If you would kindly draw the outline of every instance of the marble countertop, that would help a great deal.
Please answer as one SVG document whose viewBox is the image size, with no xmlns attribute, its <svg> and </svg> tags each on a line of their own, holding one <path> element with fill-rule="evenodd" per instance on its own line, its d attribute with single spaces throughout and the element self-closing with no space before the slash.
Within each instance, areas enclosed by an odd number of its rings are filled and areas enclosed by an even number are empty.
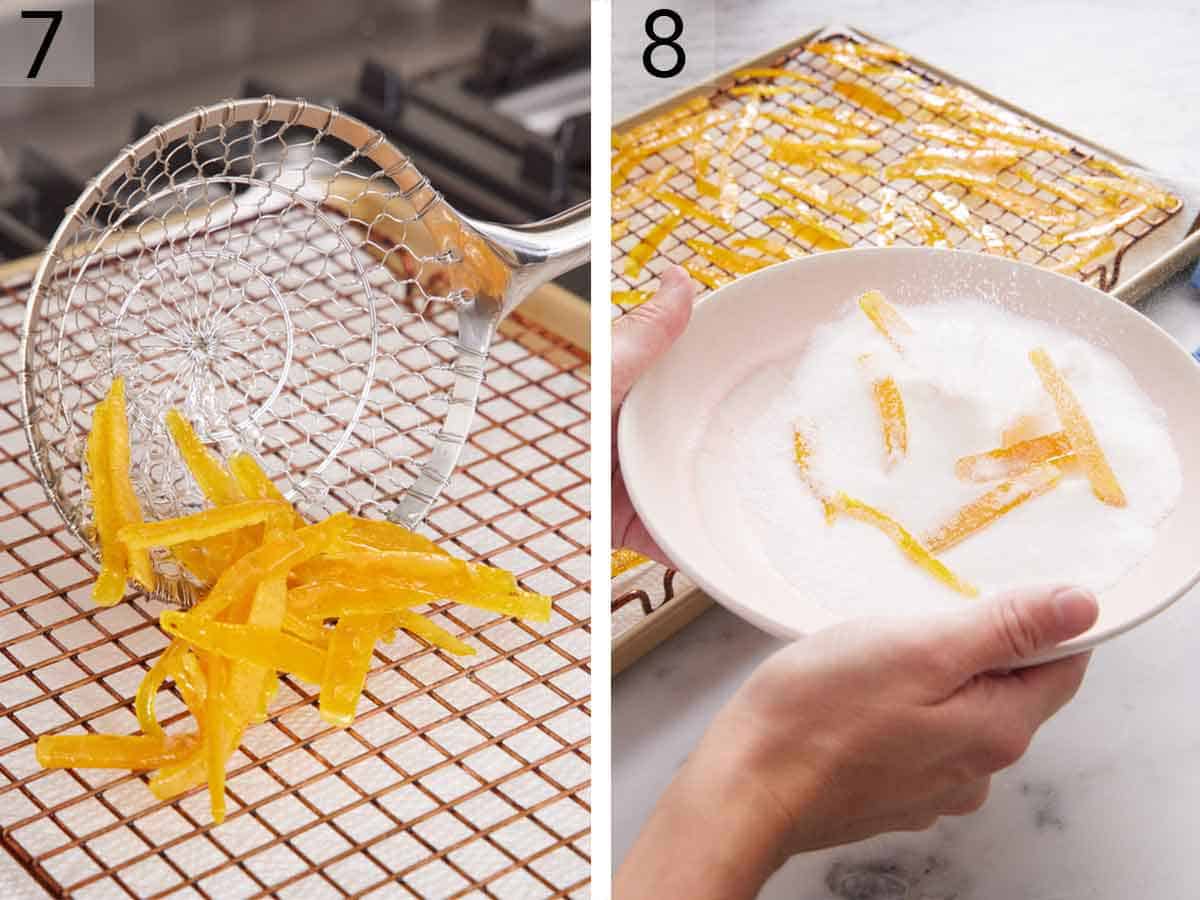
<svg viewBox="0 0 1200 900">
<path fill-rule="evenodd" d="M 1200 897 L 1195 835 L 1200 822 L 1200 589 L 1152 621 L 1097 650 L 1085 683 L 1076 700 L 1040 732 L 1026 758 L 996 778 L 988 805 L 973 816 L 944 820 L 927 833 L 887 836 L 794 859 L 771 880 L 762 896 L 774 900 L 1113 900 Z M 1109 2 L 924 2 L 919 4 L 779 2 L 772 0 L 673 3 L 690 27 L 688 79 L 696 80 L 828 22 L 855 24 L 966 79 L 1165 174 L 1193 178 L 1200 130 L 1200 12 L 1194 3 L 1143 3 L 1131 10 Z M 764 657 L 782 644 L 721 609 L 714 609 L 617 678 L 613 696 L 614 860 L 623 858 L 656 798 L 724 701 Z M 641 71 L 642 21 L 654 4 L 614 0 L 614 116 L 622 116 L 684 85 L 654 80 Z M 1143 306 L 1144 311 L 1190 349 L 1200 346 L 1200 292 L 1179 276 Z"/>
</svg>

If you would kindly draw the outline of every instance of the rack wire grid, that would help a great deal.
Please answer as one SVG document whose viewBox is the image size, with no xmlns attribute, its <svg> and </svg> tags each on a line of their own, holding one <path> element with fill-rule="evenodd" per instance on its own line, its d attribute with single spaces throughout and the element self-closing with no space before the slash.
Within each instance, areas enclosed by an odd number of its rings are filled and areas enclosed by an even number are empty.
<svg viewBox="0 0 1200 900">
<path fill-rule="evenodd" d="M 331 728 L 318 717 L 313 690 L 285 676 L 267 722 L 250 728 L 228 767 L 228 820 L 213 827 L 203 787 L 169 803 L 155 800 L 142 774 L 97 770 L 42 770 L 33 755 L 38 735 L 75 728 L 127 734 L 138 729 L 131 703 L 139 681 L 168 643 L 157 624 L 158 607 L 138 595 L 103 610 L 89 600 L 96 564 L 69 532 L 35 480 L 19 416 L 18 339 L 29 275 L 0 286 L 0 787 L 0 843 L 43 888 L 58 897 L 582 897 L 588 893 L 590 813 L 589 416 L 589 362 L 587 353 L 519 314 L 505 321 L 492 349 L 475 421 L 458 470 L 424 529 L 458 555 L 493 562 L 514 572 L 527 588 L 554 596 L 550 622 L 531 624 L 448 603 L 424 609 L 433 619 L 477 648 L 476 656 L 452 657 L 406 634 L 377 649 L 357 719 L 346 729 Z M 452 309 L 426 315 L 422 340 L 449 353 L 456 323 Z M 159 696 L 159 712 L 168 730 L 188 715 L 174 689 Z M 341 487 L 349 497 L 370 471 L 348 467 Z M 432 445 L 432 430 L 414 429 L 415 439 Z M 266 458 L 268 471 L 282 471 L 284 460 Z M 311 233 L 293 228 L 296 243 L 312 239 Z M 435 352 L 424 365 L 445 363 Z"/>
<path fill-rule="evenodd" d="M 754 130 L 733 155 L 728 171 L 742 190 L 742 201 L 728 230 L 686 217 L 660 244 L 635 278 L 625 274 L 630 252 L 673 208 L 648 196 L 615 216 L 615 221 L 628 223 L 628 230 L 612 243 L 612 291 L 655 291 L 659 275 L 668 265 L 697 262 L 707 269 L 720 272 L 685 244 L 692 237 L 722 245 L 734 238 L 772 237 L 792 250 L 804 249 L 792 237 L 764 223 L 763 217 L 784 211 L 750 192 L 759 189 L 784 194 L 759 174 L 770 164 L 764 135 L 778 139 L 792 132 L 773 121 L 767 127 Z M 1070 248 L 1041 246 L 1038 240 L 1048 232 L 1037 222 L 1022 218 L 957 184 L 834 174 L 799 163 L 779 168 L 822 187 L 845 202 L 860 206 L 869 215 L 866 222 L 852 223 L 813 206 L 809 212 L 843 233 L 852 246 L 876 246 L 877 191 L 885 186 L 937 216 L 952 248 L 982 251 L 985 245 L 926 201 L 937 188 L 965 202 L 977 223 L 987 223 L 1002 235 L 1019 260 L 1050 268 L 1066 260 Z M 799 85 L 794 96 L 758 97 L 762 111 L 787 112 L 786 101 L 865 112 L 833 91 L 835 81 L 849 81 L 870 88 L 905 115 L 901 122 L 870 116 L 885 127 L 874 135 L 883 145 L 877 152 L 849 151 L 837 153 L 843 160 L 887 166 L 929 143 L 911 132 L 918 123 L 956 127 L 955 120 L 924 108 L 900 91 L 901 78 L 857 74 L 800 44 L 753 65 L 783 68 L 820 79 L 818 85 Z M 695 589 L 689 580 L 656 564 L 643 565 L 615 579 L 611 604 L 613 635 L 618 636 L 646 621 L 657 609 Z M 1073 147 L 1068 155 L 1037 149 L 1025 149 L 1016 163 L 1001 172 L 996 183 L 1050 202 L 1060 200 L 1013 175 L 1013 168 L 1023 166 L 1041 180 L 1057 181 L 1067 174 L 1098 174 L 1085 163 L 1105 156 L 1014 112 L 1028 130 L 1061 139 Z M 1171 211 L 1152 207 L 1113 233 L 1117 249 L 1109 259 L 1084 268 L 1078 277 L 1106 291 L 1117 283 L 1123 258 L 1130 248 L 1179 213 L 1183 204 Z M 627 185 L 670 164 L 679 170 L 664 186 L 705 207 L 693 179 L 690 140 L 648 155 L 629 175 Z M 731 93 L 736 80 L 724 77 L 707 95 L 712 108 L 736 111 L 747 101 Z M 920 78 L 921 87 L 956 84 L 912 59 L 895 64 Z M 918 229 L 897 219 L 894 242 L 899 245 L 925 246 Z M 737 122 L 736 114 L 706 130 L 718 151 Z M 816 40 L 859 42 L 857 35 L 825 31 Z M 614 303 L 614 318 L 633 307 Z"/>
</svg>

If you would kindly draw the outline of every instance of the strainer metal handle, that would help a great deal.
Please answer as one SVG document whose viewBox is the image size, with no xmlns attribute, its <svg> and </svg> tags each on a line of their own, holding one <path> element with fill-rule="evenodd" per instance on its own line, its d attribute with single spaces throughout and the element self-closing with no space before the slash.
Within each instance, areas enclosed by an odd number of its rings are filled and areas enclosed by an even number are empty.
<svg viewBox="0 0 1200 900">
<path fill-rule="evenodd" d="M 456 466 L 472 420 L 491 340 L 499 323 L 535 290 L 548 281 L 587 262 L 591 254 L 590 202 L 586 201 L 562 213 L 536 223 L 514 226 L 463 219 L 468 225 L 478 232 L 511 271 L 506 290 L 498 307 L 482 298 L 464 306 L 459 315 L 459 359 L 455 369 L 455 385 L 444 425 L 435 438 L 431 454 L 411 487 L 398 500 L 387 518 L 412 529 L 418 526 L 449 480 Z"/>
</svg>

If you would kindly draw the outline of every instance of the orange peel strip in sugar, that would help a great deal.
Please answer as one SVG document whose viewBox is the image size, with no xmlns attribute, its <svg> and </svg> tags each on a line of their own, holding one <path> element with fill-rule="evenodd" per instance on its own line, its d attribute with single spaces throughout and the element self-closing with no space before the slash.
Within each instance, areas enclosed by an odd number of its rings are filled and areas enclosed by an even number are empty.
<svg viewBox="0 0 1200 900">
<path fill-rule="evenodd" d="M 956 475 L 961 479 L 980 482 L 1017 476 L 1035 467 L 1072 453 L 1071 446 L 1066 434 L 1062 431 L 1026 439 L 1019 439 L 1000 448 L 959 458 L 955 466 Z M 1006 436 L 1014 434 L 1006 430 Z"/>
<path fill-rule="evenodd" d="M 656 171 L 641 178 L 628 188 L 613 197 L 612 202 L 612 212 L 618 212 L 631 207 L 659 189 L 679 171 L 674 164 L 666 164 Z"/>
<path fill-rule="evenodd" d="M 794 460 L 798 471 L 805 484 L 815 497 L 822 505 L 827 523 L 832 523 L 836 512 L 827 494 L 816 482 L 811 473 L 810 466 L 812 451 L 811 441 L 803 428 L 798 425 L 793 425 L 793 446 Z"/>
<path fill-rule="evenodd" d="M 1083 245 L 1067 258 L 1051 268 L 1051 271 L 1068 274 L 1080 271 L 1086 266 L 1116 252 L 1117 244 L 1111 236 L 1105 235 Z"/>
<path fill-rule="evenodd" d="M 877 329 L 898 352 L 902 352 L 901 338 L 913 334 L 913 329 L 894 306 L 888 302 L 879 290 L 870 290 L 863 293 L 858 299 L 859 307 Z"/>
<path fill-rule="evenodd" d="M 611 226 L 611 240 L 614 242 L 619 240 L 629 232 L 630 226 L 630 219 L 627 218 L 620 221 L 614 221 Z"/>
<path fill-rule="evenodd" d="M 901 111 L 873 90 L 855 82 L 847 81 L 837 81 L 833 87 L 834 91 L 859 106 L 881 117 L 896 122 L 904 121 L 905 116 Z"/>
<path fill-rule="evenodd" d="M 819 219 L 799 209 L 789 200 L 778 195 L 759 192 L 758 196 L 793 212 L 790 216 L 775 214 L 765 216 L 763 222 L 767 225 L 806 243 L 819 250 L 833 250 L 847 248 L 852 244 L 846 237 Z"/>
<path fill-rule="evenodd" d="M 805 46 L 805 50 L 823 56 L 838 53 L 854 56 L 893 62 L 906 62 L 910 57 L 905 51 L 886 45 L 874 42 L 836 41 L 814 41 Z"/>
<path fill-rule="evenodd" d="M 651 292 L 643 290 L 620 290 L 611 292 L 611 301 L 615 304 L 626 306 L 637 306 L 646 301 L 652 296 Z"/>
<path fill-rule="evenodd" d="M 945 523 L 926 536 L 925 545 L 932 553 L 941 553 L 989 525 L 1016 507 L 1054 488 L 1061 478 L 1061 472 L 1055 465 L 1041 465 L 1002 483 L 955 512 Z"/>
<path fill-rule="evenodd" d="M 792 80 L 812 85 L 820 85 L 820 79 L 810 75 L 783 68 L 761 68 L 750 68 L 739 70 L 733 73 L 733 77 L 738 80 L 755 79 L 781 79 Z"/>
<path fill-rule="evenodd" d="M 611 551 L 610 577 L 614 578 L 642 565 L 650 562 L 649 558 L 629 548 L 618 548 Z"/>
<path fill-rule="evenodd" d="M 839 215 L 854 222 L 865 222 L 869 220 L 869 215 L 865 210 L 836 198 L 825 188 L 794 176 L 769 171 L 762 173 L 765 180 L 785 190 L 811 206 L 833 214 Z"/>
<path fill-rule="evenodd" d="M 695 202 L 674 192 L 663 189 L 655 190 L 652 196 L 656 200 L 674 209 L 688 218 L 695 219 L 724 230 L 730 230 L 730 226 L 722 218 Z"/>
<path fill-rule="evenodd" d="M 1101 501 L 1111 506 L 1122 507 L 1126 505 L 1126 497 L 1096 437 L 1092 426 L 1074 392 L 1058 370 L 1045 349 L 1037 348 L 1030 352 L 1030 359 L 1047 393 L 1053 401 L 1073 452 L 1077 457 L 1092 486 L 1093 492 Z"/>
<path fill-rule="evenodd" d="M 1042 417 L 1030 414 L 1018 415 L 1008 426 L 1003 429 L 1001 437 L 1001 448 L 1008 448 L 1019 442 L 1033 439 L 1046 433 Z"/>
<path fill-rule="evenodd" d="M 715 290 L 734 281 L 732 277 L 712 267 L 700 264 L 692 259 L 682 263 L 682 267 L 696 280 L 711 290 Z"/>
<path fill-rule="evenodd" d="M 983 243 L 988 252 L 1008 257 L 1015 257 L 1015 252 L 994 227 L 987 223 L 977 222 L 970 209 L 961 199 L 943 191 L 932 191 L 929 198 L 944 214 L 975 239 Z"/>
<path fill-rule="evenodd" d="M 670 213 L 654 226 L 648 234 L 629 252 L 625 270 L 627 276 L 632 277 L 638 276 L 645 265 L 654 254 L 661 243 L 682 221 L 682 216 L 677 213 Z"/>
<path fill-rule="evenodd" d="M 973 597 L 979 593 L 977 588 L 960 578 L 941 562 L 915 537 L 898 522 L 879 510 L 861 501 L 839 492 L 832 499 L 831 506 L 835 513 L 842 513 L 873 526 L 887 534 L 907 557 L 925 571 L 954 590 L 966 596 Z"/>
<path fill-rule="evenodd" d="M 697 239 L 688 239 L 685 244 L 695 252 L 728 272 L 736 274 L 749 274 L 769 266 L 771 262 L 752 257 Z"/>
<path fill-rule="evenodd" d="M 889 376 L 873 382 L 872 389 L 880 417 L 885 454 L 885 466 L 890 469 L 907 454 L 908 436 L 906 415 L 902 396 L 894 379 Z"/>
</svg>

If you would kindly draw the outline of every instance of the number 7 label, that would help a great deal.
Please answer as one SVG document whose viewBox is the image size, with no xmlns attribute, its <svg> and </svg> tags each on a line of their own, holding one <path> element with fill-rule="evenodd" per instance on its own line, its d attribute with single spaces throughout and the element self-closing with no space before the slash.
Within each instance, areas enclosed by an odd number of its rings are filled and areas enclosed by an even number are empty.
<svg viewBox="0 0 1200 900">
<path fill-rule="evenodd" d="M 94 81 L 94 40 L 95 0 L 44 0 L 40 3 L 27 1 L 3 4 L 0 13 L 0 84 L 6 87 L 91 86 Z"/>
</svg>

